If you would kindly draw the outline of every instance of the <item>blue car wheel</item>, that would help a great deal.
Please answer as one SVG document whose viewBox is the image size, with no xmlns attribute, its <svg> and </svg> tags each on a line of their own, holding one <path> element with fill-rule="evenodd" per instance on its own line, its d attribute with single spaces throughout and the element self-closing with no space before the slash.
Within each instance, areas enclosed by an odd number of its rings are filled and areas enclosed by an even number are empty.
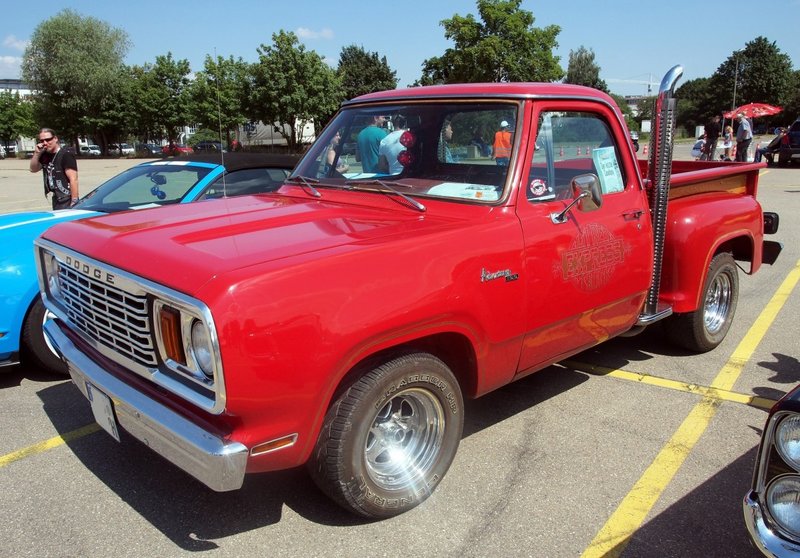
<svg viewBox="0 0 800 558">
<path fill-rule="evenodd" d="M 23 328 L 22 342 L 27 362 L 50 373 L 66 375 L 68 371 L 66 365 L 56 353 L 55 350 L 46 338 L 43 329 L 44 322 L 49 319 L 48 312 L 43 303 L 41 297 L 37 297 L 26 318 Z"/>
</svg>

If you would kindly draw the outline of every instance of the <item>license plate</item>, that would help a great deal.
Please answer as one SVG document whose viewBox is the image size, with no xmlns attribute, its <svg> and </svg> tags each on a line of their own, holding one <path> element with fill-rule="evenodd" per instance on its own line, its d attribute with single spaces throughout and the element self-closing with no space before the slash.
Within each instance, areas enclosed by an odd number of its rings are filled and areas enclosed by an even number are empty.
<svg viewBox="0 0 800 558">
<path fill-rule="evenodd" d="M 120 438 L 115 417 L 112 403 L 109 397 L 90 383 L 86 382 L 87 393 L 96 422 L 114 438 L 118 442 L 120 442 Z"/>
</svg>

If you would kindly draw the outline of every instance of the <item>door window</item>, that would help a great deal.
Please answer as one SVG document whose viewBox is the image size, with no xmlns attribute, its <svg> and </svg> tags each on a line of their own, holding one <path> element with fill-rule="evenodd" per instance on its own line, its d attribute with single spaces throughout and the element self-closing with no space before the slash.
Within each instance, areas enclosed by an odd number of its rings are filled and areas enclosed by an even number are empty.
<svg viewBox="0 0 800 558">
<path fill-rule="evenodd" d="M 533 203 L 572 198 L 571 182 L 577 176 L 590 173 L 598 176 L 603 194 L 613 194 L 624 190 L 625 180 L 620 162 L 618 146 L 608 125 L 599 115 L 587 112 L 546 111 L 539 115 L 537 138 L 528 176 L 526 191 L 527 199 Z"/>
</svg>

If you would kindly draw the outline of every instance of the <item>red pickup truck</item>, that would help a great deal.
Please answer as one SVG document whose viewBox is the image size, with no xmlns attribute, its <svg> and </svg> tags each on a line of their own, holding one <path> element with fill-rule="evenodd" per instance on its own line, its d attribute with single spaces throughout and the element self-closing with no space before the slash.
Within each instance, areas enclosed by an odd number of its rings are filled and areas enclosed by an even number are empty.
<svg viewBox="0 0 800 558">
<path fill-rule="evenodd" d="M 380 518 L 398 514 L 426 500 L 447 472 L 462 436 L 464 398 L 475 398 L 612 337 L 632 334 L 661 319 L 680 344 L 702 352 L 716 347 L 727 333 L 738 301 L 737 259 L 752 273 L 776 257 L 781 247 L 762 236 L 777 229 L 777 215 L 763 213 L 755 195 L 760 164 L 671 161 L 677 67 L 662 82 L 649 161 L 637 162 L 621 112 L 609 96 L 587 87 L 536 83 L 476 84 L 424 87 L 370 94 L 345 103 L 278 192 L 111 215 L 56 225 L 35 243 L 45 305 L 57 316 L 44 326 L 101 425 L 118 440 L 125 431 L 216 491 L 240 489 L 246 474 L 306 465 L 317 484 L 338 503 L 358 514 Z"/>
</svg>

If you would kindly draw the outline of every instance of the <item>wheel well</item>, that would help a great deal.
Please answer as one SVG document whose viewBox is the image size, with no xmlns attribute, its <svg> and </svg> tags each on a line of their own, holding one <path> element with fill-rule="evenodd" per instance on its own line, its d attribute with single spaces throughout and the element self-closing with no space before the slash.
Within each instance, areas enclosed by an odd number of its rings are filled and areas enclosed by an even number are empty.
<svg viewBox="0 0 800 558">
<path fill-rule="evenodd" d="M 744 235 L 727 240 L 718 246 L 713 256 L 723 252 L 730 252 L 733 256 L 735 260 L 740 261 L 752 262 L 754 249 L 753 246 L 752 239 Z"/>
<path fill-rule="evenodd" d="M 440 333 L 417 339 L 379 351 L 361 360 L 346 373 L 339 383 L 330 401 L 335 401 L 342 392 L 347 389 L 360 377 L 368 371 L 382 363 L 402 355 L 417 352 L 423 352 L 431 354 L 443 361 L 450 369 L 458 381 L 462 394 L 465 398 L 474 396 L 477 386 L 477 361 L 473 346 L 465 336 L 455 333 Z"/>
</svg>

